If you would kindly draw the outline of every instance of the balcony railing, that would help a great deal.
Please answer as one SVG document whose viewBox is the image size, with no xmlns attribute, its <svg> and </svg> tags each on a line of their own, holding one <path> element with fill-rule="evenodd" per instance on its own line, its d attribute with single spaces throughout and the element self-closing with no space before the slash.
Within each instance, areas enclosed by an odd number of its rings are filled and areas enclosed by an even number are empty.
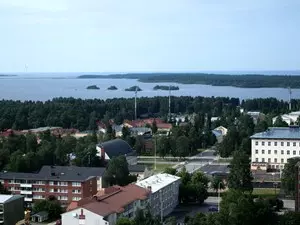
<svg viewBox="0 0 300 225">
<path fill-rule="evenodd" d="M 22 183 L 21 182 L 20 187 L 23 187 L 32 188 L 32 184 L 28 184 Z"/>
<path fill-rule="evenodd" d="M 20 194 L 25 195 L 29 194 L 30 196 L 32 193 L 32 191 L 24 190 L 22 190 L 21 189 Z"/>
<path fill-rule="evenodd" d="M 25 197 L 24 200 L 26 202 L 32 202 L 32 198 L 29 198 Z"/>
</svg>

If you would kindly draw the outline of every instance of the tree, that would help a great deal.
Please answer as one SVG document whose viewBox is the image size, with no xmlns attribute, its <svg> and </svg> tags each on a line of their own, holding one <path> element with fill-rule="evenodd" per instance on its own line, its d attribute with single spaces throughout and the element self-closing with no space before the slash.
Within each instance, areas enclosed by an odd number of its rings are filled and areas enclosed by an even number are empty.
<svg viewBox="0 0 300 225">
<path fill-rule="evenodd" d="M 177 222 L 176 217 L 170 217 L 168 218 L 164 221 L 164 224 L 166 225 L 177 225 Z"/>
<path fill-rule="evenodd" d="M 133 221 L 127 218 L 123 217 L 122 217 L 118 219 L 116 225 L 133 225 Z"/>
<path fill-rule="evenodd" d="M 189 155 L 190 150 L 189 143 L 189 139 L 185 136 L 181 136 L 177 138 L 176 143 L 176 150 L 178 154 L 178 156 L 183 158 Z"/>
<path fill-rule="evenodd" d="M 11 194 L 2 184 L 0 181 L 0 194 Z"/>
<path fill-rule="evenodd" d="M 154 120 L 151 127 L 153 135 L 154 134 L 156 134 L 158 129 L 157 126 L 156 121 Z"/>
<path fill-rule="evenodd" d="M 50 199 L 38 201 L 38 202 L 34 204 L 33 211 L 37 212 L 46 211 L 49 213 L 49 219 L 56 219 L 60 218 L 60 216 L 63 212 L 63 210 L 59 201 L 58 201 L 54 198 L 55 199 Z"/>
<path fill-rule="evenodd" d="M 210 188 L 211 187 L 214 191 L 215 189 L 216 193 L 221 190 L 224 190 L 225 189 L 225 185 L 221 178 L 217 176 L 214 176 L 211 182 Z"/>
<path fill-rule="evenodd" d="M 128 164 L 126 159 L 125 156 L 120 156 L 113 158 L 109 161 L 108 166 L 104 174 L 103 178 L 106 184 L 110 186 L 115 185 L 115 184 L 123 186 L 134 181 L 134 178 L 136 181 L 136 177 L 133 177 L 129 175 Z"/>
<path fill-rule="evenodd" d="M 125 126 L 123 126 L 122 131 L 122 137 L 124 140 L 129 137 L 130 137 L 131 133 L 129 128 Z"/>
<path fill-rule="evenodd" d="M 279 225 L 299 225 L 300 223 L 300 213 L 298 212 L 287 212 L 281 216 L 280 217 L 279 221 Z"/>
<path fill-rule="evenodd" d="M 289 125 L 284 121 L 283 120 L 281 116 L 278 116 L 276 119 L 274 124 L 272 125 L 275 127 L 288 127 Z"/>
<path fill-rule="evenodd" d="M 283 172 L 282 171 L 281 185 L 285 193 L 285 194 L 293 196 L 295 195 L 296 177 L 296 165 L 299 161 L 300 163 L 300 158 L 298 157 L 294 158 L 292 158 L 288 159 L 286 164 L 285 165 Z"/>
<path fill-rule="evenodd" d="M 171 174 L 172 175 L 176 175 L 177 171 L 175 168 L 168 167 L 164 169 L 164 173 Z"/>
<path fill-rule="evenodd" d="M 150 209 L 148 208 L 144 210 L 138 210 L 134 219 L 133 222 L 134 225 L 142 225 L 140 224 L 147 225 L 162 225 L 159 218 L 153 217 L 150 212 Z"/>
<path fill-rule="evenodd" d="M 169 137 L 165 136 L 163 136 L 157 139 L 157 151 L 159 156 L 164 158 L 168 153 L 169 152 L 171 147 L 170 144 Z"/>
<path fill-rule="evenodd" d="M 228 187 L 233 189 L 240 190 L 243 192 L 248 191 L 252 192 L 253 188 L 252 186 L 252 182 L 253 178 L 250 169 L 250 161 L 248 156 L 242 151 L 235 151 L 233 155 L 233 159 L 231 160 L 230 167 L 230 172 L 228 178 Z"/>
</svg>

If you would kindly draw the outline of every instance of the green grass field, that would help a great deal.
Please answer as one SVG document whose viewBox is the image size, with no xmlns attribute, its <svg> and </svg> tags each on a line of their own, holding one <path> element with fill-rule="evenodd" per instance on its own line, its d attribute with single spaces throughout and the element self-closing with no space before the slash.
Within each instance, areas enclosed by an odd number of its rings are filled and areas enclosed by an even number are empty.
<svg viewBox="0 0 300 225">
<path fill-rule="evenodd" d="M 275 195 L 275 189 L 273 188 L 254 188 L 253 191 L 253 195 L 266 196 L 271 195 L 269 196 Z M 280 190 L 277 187 L 276 194 L 278 194 Z"/>
</svg>

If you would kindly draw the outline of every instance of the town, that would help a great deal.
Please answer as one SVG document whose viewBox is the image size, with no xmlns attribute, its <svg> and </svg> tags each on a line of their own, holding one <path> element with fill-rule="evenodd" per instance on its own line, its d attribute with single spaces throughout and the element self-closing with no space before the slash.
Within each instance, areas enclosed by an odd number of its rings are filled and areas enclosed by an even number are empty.
<svg viewBox="0 0 300 225">
<path fill-rule="evenodd" d="M 17 224 L 101 224 L 105 225 L 146 224 L 163 224 L 167 225 L 184 224 L 190 225 L 205 224 L 285 224 L 289 221 L 299 222 L 300 203 L 298 173 L 300 166 L 300 134 L 299 121 L 300 112 L 291 110 L 298 107 L 299 101 L 284 102 L 273 99 L 259 99 L 247 100 L 240 103 L 237 99 L 221 98 L 198 98 L 171 97 L 156 99 L 137 99 L 130 99 L 122 101 L 115 99 L 103 103 L 79 100 L 61 99 L 46 103 L 24 102 L 13 102 L 7 107 L 8 102 L 3 100 L 0 105 L 1 136 L 0 149 L 0 220 L 4 225 Z M 50 116 L 55 117 L 62 105 L 66 111 L 81 101 L 83 110 L 92 110 L 86 121 L 72 125 L 73 121 L 66 121 L 65 117 L 73 117 L 74 112 L 66 114 L 54 123 Z M 124 104 L 122 119 L 116 119 L 121 111 L 103 111 L 102 115 L 94 109 L 107 107 L 106 104 L 122 109 Z M 46 108 L 48 104 L 57 105 L 54 114 L 31 117 Z M 143 113 L 143 105 L 154 110 L 150 113 Z M 8 116 L 7 112 L 18 106 L 18 110 Z M 160 108 L 155 107 L 157 100 L 162 101 Z M 49 127 L 35 127 L 39 124 L 45 124 Z M 8 213 L 13 209 L 15 214 Z"/>
</svg>

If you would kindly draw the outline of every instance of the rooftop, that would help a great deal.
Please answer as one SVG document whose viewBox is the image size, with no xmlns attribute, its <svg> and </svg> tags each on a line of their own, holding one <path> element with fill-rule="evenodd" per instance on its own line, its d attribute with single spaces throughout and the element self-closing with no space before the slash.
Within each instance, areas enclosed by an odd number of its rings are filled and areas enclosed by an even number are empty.
<svg viewBox="0 0 300 225">
<path fill-rule="evenodd" d="M 105 152 L 109 157 L 109 158 L 116 157 L 121 155 L 125 155 L 129 154 L 133 152 L 133 150 L 127 142 L 121 139 L 115 139 L 108 141 L 98 144 L 98 147 L 103 148 Z"/>
<path fill-rule="evenodd" d="M 25 180 L 23 179 L 30 180 L 41 180 L 62 181 L 76 181 L 81 182 L 89 179 L 93 177 L 99 177 L 103 175 L 105 171 L 105 168 L 97 167 L 88 167 L 66 166 L 43 166 L 39 172 L 37 173 L 28 173 L 6 172 L 0 172 L 0 179 L 18 179 Z"/>
<path fill-rule="evenodd" d="M 267 131 L 258 133 L 255 134 L 250 137 L 252 139 L 283 139 L 300 140 L 300 128 L 297 126 L 291 126 L 289 127 L 269 127 Z"/>
<path fill-rule="evenodd" d="M 114 213 L 119 213 L 123 212 L 125 207 L 131 203 L 137 200 L 143 200 L 147 199 L 149 192 L 148 190 L 140 187 L 134 184 L 130 184 L 124 187 L 118 186 L 114 186 L 110 187 L 103 193 L 101 192 L 93 197 L 80 200 L 77 204 L 77 207 L 81 207 L 92 212 L 104 217 Z"/>
<path fill-rule="evenodd" d="M 161 189 L 178 180 L 180 180 L 180 177 L 164 173 L 160 173 L 162 174 L 157 174 L 140 181 L 139 181 L 135 184 L 141 187 L 146 188 L 147 188 L 150 186 L 153 193 L 160 190 Z"/>
<path fill-rule="evenodd" d="M 6 195 L 0 194 L 0 204 L 2 204 L 6 202 L 14 200 L 14 199 L 23 198 L 23 196 L 19 195 Z"/>
</svg>

